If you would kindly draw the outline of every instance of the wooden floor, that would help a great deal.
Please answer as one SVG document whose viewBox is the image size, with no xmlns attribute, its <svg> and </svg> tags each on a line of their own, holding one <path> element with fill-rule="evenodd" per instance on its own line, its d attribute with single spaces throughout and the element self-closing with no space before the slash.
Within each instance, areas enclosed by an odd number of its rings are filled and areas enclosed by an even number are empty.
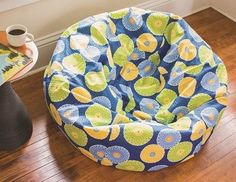
<svg viewBox="0 0 236 182">
<path fill-rule="evenodd" d="M 49 117 L 44 101 L 42 87 L 42 73 L 40 73 L 24 79 L 13 84 L 16 91 L 25 103 L 33 119 L 34 130 L 32 137 L 28 143 L 15 151 L 9 152 L 0 152 L 0 181 L 45 181 L 121 181 L 169 181 L 174 182 L 178 181 L 182 182 L 187 181 L 211 181 L 218 182 L 236 181 L 236 84 L 236 24 L 219 13 L 212 9 L 208 9 L 186 18 L 190 25 L 211 45 L 213 49 L 224 61 L 227 67 L 229 76 L 229 90 L 230 94 L 229 105 L 218 127 L 213 134 L 211 138 L 200 153 L 194 158 L 177 166 L 170 167 L 160 171 L 148 173 L 148 172 L 139 173 L 122 171 L 114 168 L 102 166 L 90 160 L 84 156 L 70 144 Z"/>
</svg>

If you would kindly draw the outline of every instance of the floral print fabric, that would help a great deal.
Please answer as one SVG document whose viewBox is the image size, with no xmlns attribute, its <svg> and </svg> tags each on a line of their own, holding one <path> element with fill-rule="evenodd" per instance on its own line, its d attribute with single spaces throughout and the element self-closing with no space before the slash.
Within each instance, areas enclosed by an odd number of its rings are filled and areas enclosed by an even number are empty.
<svg viewBox="0 0 236 182">
<path fill-rule="evenodd" d="M 44 76 L 44 88 L 46 100 L 51 114 L 58 125 L 73 144 L 87 157 L 106 166 L 113 166 L 119 169 L 134 171 L 152 171 L 159 170 L 186 160 L 197 154 L 210 136 L 218 122 L 227 104 L 227 74 L 224 64 L 220 59 L 192 28 L 179 16 L 168 13 L 150 11 L 134 8 L 129 8 L 89 17 L 71 26 L 61 35 Z"/>
</svg>

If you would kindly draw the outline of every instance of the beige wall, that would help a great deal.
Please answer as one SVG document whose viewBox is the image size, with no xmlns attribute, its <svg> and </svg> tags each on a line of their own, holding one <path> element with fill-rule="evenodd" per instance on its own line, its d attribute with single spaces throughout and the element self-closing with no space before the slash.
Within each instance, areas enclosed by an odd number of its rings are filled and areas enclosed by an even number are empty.
<svg viewBox="0 0 236 182">
<path fill-rule="evenodd" d="M 235 21 L 236 21 L 236 0 L 211 0 L 211 4 L 213 7 L 214 8 L 219 11 L 223 14 Z"/>
<path fill-rule="evenodd" d="M 134 6 L 137 4 L 144 2 L 144 0 L 40 0 L 38 2 L 18 8 L 8 11 L 0 13 L 0 29 L 5 29 L 6 26 L 16 23 L 20 23 L 26 25 L 36 38 L 41 37 L 53 32 L 61 30 L 78 21 L 79 20 L 91 15 L 97 14 L 106 11 L 114 10 L 130 6 Z"/>
</svg>

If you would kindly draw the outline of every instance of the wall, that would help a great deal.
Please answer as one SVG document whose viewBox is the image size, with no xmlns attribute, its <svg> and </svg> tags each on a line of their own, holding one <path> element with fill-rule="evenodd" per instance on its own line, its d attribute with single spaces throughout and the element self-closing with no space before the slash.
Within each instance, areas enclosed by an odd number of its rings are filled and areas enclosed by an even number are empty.
<svg viewBox="0 0 236 182">
<path fill-rule="evenodd" d="M 236 22 L 236 1 L 234 0 L 211 0 L 211 6 L 218 11 L 231 19 Z"/>
<path fill-rule="evenodd" d="M 35 36 L 37 38 L 47 35 L 47 34 L 61 30 L 75 22 L 81 19 L 90 15 L 97 14 L 106 11 L 122 8 L 126 6 L 131 6 L 143 2 L 143 0 L 123 0 L 115 1 L 105 0 L 68 0 L 64 1 L 60 0 L 61 1 L 55 0 L 41 0 L 32 4 L 1 13 L 0 14 L 1 22 L 0 29 L 4 28 L 8 25 L 15 23 L 21 23 L 26 25 Z"/>
<path fill-rule="evenodd" d="M 58 37 L 65 28 L 74 23 L 88 16 L 101 13 L 101 12 L 110 11 L 126 7 L 133 6 L 140 7 L 140 8 L 156 10 L 171 12 L 175 13 L 181 16 L 186 16 L 193 13 L 203 9 L 208 8 L 210 4 L 210 0 L 117 0 L 119 1 L 111 0 L 68 0 L 64 1 L 52 0 L 39 0 L 38 2 L 0 13 L 0 29 L 5 29 L 9 25 L 16 23 L 20 23 L 26 25 L 29 29 L 29 31 L 35 35 L 36 39 L 36 43 L 39 49 L 39 59 L 34 69 L 38 69 L 48 64 L 50 57 L 55 46 L 55 43 Z M 1 6 L 1 0 L 0 1 Z"/>
</svg>

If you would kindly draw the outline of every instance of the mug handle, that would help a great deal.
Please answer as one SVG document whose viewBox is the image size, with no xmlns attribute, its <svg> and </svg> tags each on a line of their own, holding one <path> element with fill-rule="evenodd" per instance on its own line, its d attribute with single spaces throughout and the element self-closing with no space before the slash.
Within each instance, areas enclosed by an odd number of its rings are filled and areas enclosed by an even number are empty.
<svg viewBox="0 0 236 182">
<path fill-rule="evenodd" d="M 26 40 L 26 43 L 34 41 L 34 37 L 33 34 L 29 33 L 27 33 L 26 36 L 29 40 Z"/>
</svg>

